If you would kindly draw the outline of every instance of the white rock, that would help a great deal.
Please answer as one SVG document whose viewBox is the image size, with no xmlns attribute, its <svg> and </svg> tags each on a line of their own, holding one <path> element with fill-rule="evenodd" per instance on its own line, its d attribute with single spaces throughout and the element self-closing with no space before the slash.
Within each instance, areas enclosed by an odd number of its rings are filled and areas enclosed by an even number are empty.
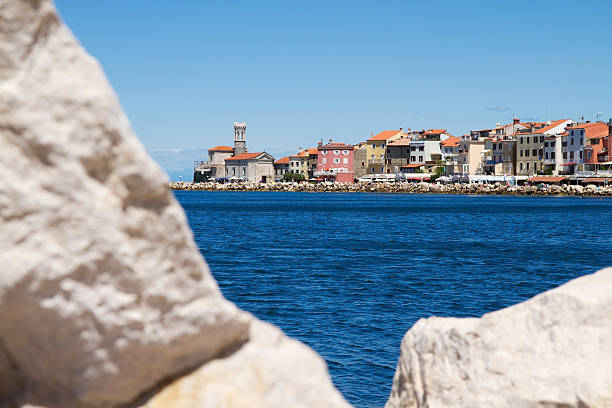
<svg viewBox="0 0 612 408">
<path fill-rule="evenodd" d="M 412 407 L 469 407 L 473 408 L 506 407 L 530 407 L 597 408 L 612 407 L 612 267 L 582 277 L 514 306 L 476 318 L 463 319 L 434 317 L 420 320 L 409 330 L 402 341 L 400 357 L 387 408 Z"/>
<path fill-rule="evenodd" d="M 276 408 L 349 407 L 336 389 L 332 386 L 324 361 L 311 350 L 299 342 L 289 339 L 278 329 L 266 323 L 257 322 L 251 325 L 250 341 L 239 350 L 228 357 L 213 361 L 190 374 L 172 383 L 144 404 L 141 408 L 243 408 Z"/>
<path fill-rule="evenodd" d="M 215 401 L 219 395 L 234 399 L 243 394 L 270 406 L 348 406 L 333 387 L 321 358 L 301 343 L 289 340 L 278 330 L 261 324 L 223 298 L 196 246 L 182 210 L 167 188 L 168 180 L 134 136 L 116 98 L 96 61 L 85 53 L 59 19 L 50 0 L 10 0 L 0 4 L 0 220 L 0 406 L 113 407 L 132 405 L 169 381 L 201 366 L 185 382 L 203 372 L 215 376 L 214 386 L 204 385 L 193 390 L 206 401 Z M 255 381 L 261 388 L 246 390 Z"/>
<path fill-rule="evenodd" d="M 0 337 L 11 359 L 27 379 L 31 393 L 60 401 L 102 406 L 126 403 L 164 378 L 197 365 L 248 339 L 248 317 L 223 298 L 196 247 L 182 210 L 167 190 L 165 174 L 150 160 L 134 135 L 97 62 L 86 54 L 60 22 L 50 1 L 18 1 L 0 4 L 0 226 Z"/>
</svg>

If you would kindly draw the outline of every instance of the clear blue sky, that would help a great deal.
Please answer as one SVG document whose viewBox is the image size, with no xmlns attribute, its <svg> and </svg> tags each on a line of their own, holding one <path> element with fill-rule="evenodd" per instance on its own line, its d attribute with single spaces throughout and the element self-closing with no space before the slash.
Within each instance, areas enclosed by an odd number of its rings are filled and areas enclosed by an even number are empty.
<svg viewBox="0 0 612 408">
<path fill-rule="evenodd" d="M 151 151 L 192 150 L 233 143 L 233 121 L 247 121 L 247 144 L 250 151 L 290 152 L 301 146 L 312 146 L 321 138 L 353 143 L 366 139 L 370 133 L 395 128 L 446 128 L 455 135 L 509 121 L 514 113 L 521 119 L 594 118 L 598 111 L 604 111 L 602 118 L 612 117 L 612 1 L 301 1 L 198 1 L 116 0 L 94 1 L 55 0 L 61 15 L 86 49 L 101 62 L 143 144 Z"/>
</svg>

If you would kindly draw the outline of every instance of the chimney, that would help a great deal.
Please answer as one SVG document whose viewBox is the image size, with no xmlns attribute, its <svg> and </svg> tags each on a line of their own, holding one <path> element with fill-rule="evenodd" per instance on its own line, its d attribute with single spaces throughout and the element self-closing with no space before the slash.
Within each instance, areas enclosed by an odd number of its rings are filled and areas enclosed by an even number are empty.
<svg viewBox="0 0 612 408">
<path fill-rule="evenodd" d="M 589 124 L 590 122 L 590 120 L 587 120 L 586 123 Z"/>
<path fill-rule="evenodd" d="M 399 131 L 402 132 L 403 130 L 402 126 L 401 128 L 400 126 Z"/>
<path fill-rule="evenodd" d="M 520 120 L 518 118 L 514 118 L 513 120 L 513 124 L 515 125 L 520 123 Z"/>
</svg>

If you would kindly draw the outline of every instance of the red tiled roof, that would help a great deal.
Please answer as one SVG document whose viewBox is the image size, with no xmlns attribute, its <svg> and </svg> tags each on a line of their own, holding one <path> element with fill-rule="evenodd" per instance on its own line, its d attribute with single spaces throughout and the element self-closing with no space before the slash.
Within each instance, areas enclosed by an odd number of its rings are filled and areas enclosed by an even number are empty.
<svg viewBox="0 0 612 408">
<path fill-rule="evenodd" d="M 585 136 L 587 139 L 596 138 L 607 137 L 609 134 L 609 128 L 607 124 L 602 122 L 596 122 L 592 123 L 587 123 L 569 127 L 565 129 L 571 130 L 578 129 L 585 129 Z"/>
<path fill-rule="evenodd" d="M 405 168 L 416 168 L 424 166 L 424 164 L 409 164 L 407 165 L 403 165 L 400 167 Z"/>
<path fill-rule="evenodd" d="M 337 149 L 344 149 L 353 150 L 353 146 L 348 144 L 340 143 L 327 143 L 329 144 L 319 146 L 318 148 L 319 150 L 324 149 L 322 150 Z"/>
<path fill-rule="evenodd" d="M 387 131 L 383 131 L 376 135 L 366 140 L 371 141 L 385 141 L 396 135 L 401 132 L 398 130 L 385 130 Z"/>
<path fill-rule="evenodd" d="M 289 164 L 290 160 L 290 157 L 288 156 L 277 160 L 277 161 L 274 162 L 274 164 Z"/>
<path fill-rule="evenodd" d="M 424 133 L 431 134 L 441 134 L 445 132 L 446 132 L 447 129 L 429 129 Z"/>
<path fill-rule="evenodd" d="M 567 179 L 567 177 L 561 176 L 534 176 L 530 178 L 526 181 L 532 182 L 541 183 L 557 183 L 559 182 Z"/>
<path fill-rule="evenodd" d="M 537 134 L 541 134 L 546 132 L 560 125 L 564 122 L 568 121 L 570 119 L 563 119 L 554 121 L 549 125 L 548 125 L 534 131 L 533 133 Z"/>
<path fill-rule="evenodd" d="M 612 182 L 612 178 L 589 178 L 582 180 L 582 183 L 603 183 L 607 181 L 608 182 Z"/>
<path fill-rule="evenodd" d="M 410 145 L 411 142 L 412 141 L 408 138 L 403 137 L 405 138 L 400 138 L 389 143 L 388 146 L 406 146 Z"/>
<path fill-rule="evenodd" d="M 458 146 L 461 138 L 452 136 L 446 139 L 441 142 L 441 145 L 445 147 L 451 147 Z"/>
<path fill-rule="evenodd" d="M 289 156 L 291 157 L 308 157 L 308 155 L 307 150 L 302 150 L 297 154 Z"/>
<path fill-rule="evenodd" d="M 218 151 L 229 152 L 233 152 L 234 150 L 232 147 L 228 146 L 218 146 L 208 149 L 208 151 Z"/>
<path fill-rule="evenodd" d="M 245 153 L 225 159 L 226 163 L 227 161 L 238 160 L 248 160 L 254 158 L 259 155 L 263 153 L 262 152 L 258 152 L 256 153 Z"/>
<path fill-rule="evenodd" d="M 307 151 L 309 155 L 314 155 L 318 154 L 318 149 L 316 148 L 307 148 L 309 149 Z"/>
</svg>

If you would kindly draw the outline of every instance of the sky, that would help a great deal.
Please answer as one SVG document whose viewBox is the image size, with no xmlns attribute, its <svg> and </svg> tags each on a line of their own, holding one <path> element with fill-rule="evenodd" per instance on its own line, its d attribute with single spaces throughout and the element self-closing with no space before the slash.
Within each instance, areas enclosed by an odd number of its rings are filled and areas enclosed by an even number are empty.
<svg viewBox="0 0 612 408">
<path fill-rule="evenodd" d="M 98 59 L 118 95 L 139 139 L 172 178 L 190 179 L 193 160 L 205 160 L 208 147 L 233 144 L 233 121 L 247 121 L 247 148 L 252 152 L 265 150 L 278 158 L 327 139 L 355 144 L 382 130 L 404 128 L 446 128 L 454 136 L 508 122 L 515 118 L 540 121 L 564 118 L 595 120 L 599 111 L 603 120 L 612 117 L 612 1 L 360 1 L 230 1 L 184 0 L 175 2 L 156 0 L 115 0 L 95 1 L 55 0 L 61 16 L 88 52 Z"/>
</svg>

